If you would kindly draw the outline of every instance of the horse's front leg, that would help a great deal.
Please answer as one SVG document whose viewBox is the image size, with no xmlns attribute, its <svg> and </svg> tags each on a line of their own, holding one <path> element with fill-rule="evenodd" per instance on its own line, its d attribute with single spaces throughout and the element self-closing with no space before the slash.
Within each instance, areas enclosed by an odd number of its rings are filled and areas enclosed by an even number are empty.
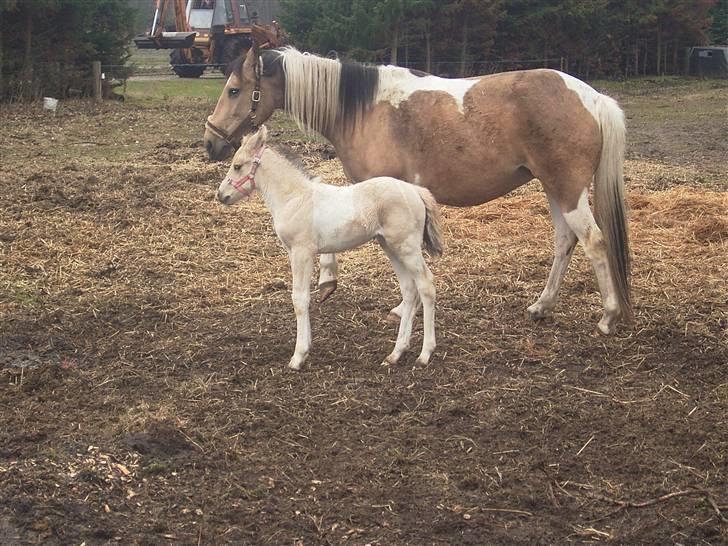
<svg viewBox="0 0 728 546">
<path fill-rule="evenodd" d="M 293 249 L 289 252 L 292 271 L 293 283 L 292 298 L 297 324 L 297 333 L 294 353 L 289 362 L 288 367 L 295 370 L 300 370 L 308 355 L 311 342 L 311 333 L 309 313 L 310 293 L 310 284 L 313 271 L 313 255 L 309 250 Z"/>
<path fill-rule="evenodd" d="M 337 287 L 337 269 L 338 271 L 336 256 L 335 254 L 322 254 L 320 257 L 320 273 L 319 278 L 320 302 L 323 302 L 331 296 Z"/>
</svg>

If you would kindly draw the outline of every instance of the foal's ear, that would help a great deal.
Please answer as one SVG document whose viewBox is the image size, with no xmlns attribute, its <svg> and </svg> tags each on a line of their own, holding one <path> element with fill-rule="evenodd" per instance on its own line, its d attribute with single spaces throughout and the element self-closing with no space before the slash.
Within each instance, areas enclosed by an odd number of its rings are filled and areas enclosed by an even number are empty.
<svg viewBox="0 0 728 546">
<path fill-rule="evenodd" d="M 268 132 L 267 127 L 263 125 L 259 127 L 257 132 L 250 135 L 244 138 L 242 146 L 251 156 L 259 149 L 267 142 Z"/>
</svg>

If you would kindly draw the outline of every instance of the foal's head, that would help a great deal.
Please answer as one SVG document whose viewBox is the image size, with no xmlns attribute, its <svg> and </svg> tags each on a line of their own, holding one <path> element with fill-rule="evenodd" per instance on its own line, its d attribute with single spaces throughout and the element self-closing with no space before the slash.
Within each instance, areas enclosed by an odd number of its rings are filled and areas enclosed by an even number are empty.
<svg viewBox="0 0 728 546">
<path fill-rule="evenodd" d="M 257 132 L 244 138 L 234 157 L 231 165 L 217 192 L 217 197 L 220 202 L 226 205 L 232 205 L 244 197 L 249 197 L 256 187 L 255 174 L 267 141 L 268 133 L 267 129 L 263 124 Z"/>
<path fill-rule="evenodd" d="M 284 76 L 281 64 L 281 52 L 276 50 L 262 50 L 252 47 L 244 58 L 239 59 L 231 72 L 213 113 L 208 119 L 204 136 L 205 147 L 211 159 L 220 160 L 225 159 L 238 145 L 242 136 L 255 131 L 257 127 L 268 119 L 276 108 L 282 108 L 284 104 Z"/>
</svg>

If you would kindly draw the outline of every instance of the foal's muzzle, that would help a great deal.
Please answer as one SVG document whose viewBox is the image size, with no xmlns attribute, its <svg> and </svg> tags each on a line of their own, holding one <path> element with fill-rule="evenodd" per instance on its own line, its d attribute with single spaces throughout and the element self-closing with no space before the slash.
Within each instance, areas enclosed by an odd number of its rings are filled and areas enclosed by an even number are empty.
<svg viewBox="0 0 728 546">
<path fill-rule="evenodd" d="M 232 197 L 229 195 L 223 195 L 220 190 L 218 190 L 216 195 L 219 202 L 225 205 L 227 205 Z"/>
</svg>

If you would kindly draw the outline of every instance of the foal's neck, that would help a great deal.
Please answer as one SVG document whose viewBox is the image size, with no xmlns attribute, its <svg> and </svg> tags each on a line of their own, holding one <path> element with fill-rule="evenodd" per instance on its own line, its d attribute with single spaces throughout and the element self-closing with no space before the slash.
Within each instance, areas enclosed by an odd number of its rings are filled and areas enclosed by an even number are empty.
<svg viewBox="0 0 728 546">
<path fill-rule="evenodd" d="M 269 147 L 264 153 L 256 175 L 256 184 L 268 208 L 273 215 L 292 199 L 299 198 L 308 191 L 313 182 L 308 175 L 303 172 L 274 149 Z"/>
</svg>

